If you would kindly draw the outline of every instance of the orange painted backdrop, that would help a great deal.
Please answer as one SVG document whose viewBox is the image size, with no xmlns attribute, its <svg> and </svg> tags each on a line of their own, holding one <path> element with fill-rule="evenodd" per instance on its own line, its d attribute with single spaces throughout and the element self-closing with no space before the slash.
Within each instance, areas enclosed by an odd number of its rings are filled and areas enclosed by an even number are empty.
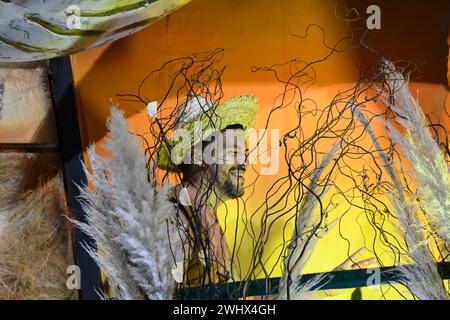
<svg viewBox="0 0 450 320">
<path fill-rule="evenodd" d="M 421 76 L 412 83 L 412 89 L 426 111 L 441 117 L 444 105 L 448 102 L 448 85 L 446 77 L 447 31 L 445 17 L 438 8 L 425 10 L 412 4 L 405 7 L 385 1 L 343 1 L 321 0 L 281 1 L 195 0 L 137 34 L 111 44 L 72 56 L 72 63 L 84 147 L 94 142 L 104 143 L 106 133 L 105 124 L 111 105 L 118 104 L 128 117 L 132 130 L 137 133 L 146 133 L 147 118 L 143 105 L 118 101 L 117 93 L 134 93 L 144 77 L 167 60 L 217 48 L 225 48 L 225 54 L 220 64 L 227 67 L 222 79 L 225 97 L 251 93 L 257 95 L 260 103 L 256 127 L 263 127 L 276 96 L 284 89 L 269 73 L 253 73 L 250 66 L 268 66 L 297 58 L 307 61 L 319 60 L 330 52 L 322 43 L 331 45 L 350 34 L 343 18 L 343 7 L 356 8 L 362 17 L 366 17 L 365 10 L 369 4 L 380 4 L 382 15 L 382 29 L 369 32 L 375 47 L 384 55 L 393 60 L 405 59 L 415 61 L 421 70 Z M 349 252 L 367 244 L 365 238 L 370 237 L 371 229 L 358 212 L 351 212 L 341 226 L 341 231 L 350 241 L 350 246 L 339 234 L 338 228 L 331 229 L 321 240 L 307 268 L 309 272 L 328 271 L 347 258 Z M 328 104 L 338 91 L 350 88 L 354 85 L 358 75 L 358 69 L 349 53 L 336 53 L 324 62 L 315 66 L 317 81 L 307 92 L 307 96 L 313 99 L 320 105 Z M 292 225 L 283 231 L 287 217 L 276 224 L 270 238 L 269 248 L 276 250 L 274 257 L 279 255 L 283 241 L 282 234 L 290 236 Z M 282 130 L 288 129 L 296 119 L 287 112 L 276 114 L 269 127 Z M 258 186 L 253 203 L 255 207 L 277 176 L 265 176 L 258 180 Z M 250 239 L 240 227 L 244 242 L 238 253 L 243 269 L 247 268 L 246 258 L 251 252 Z M 281 262 L 267 255 L 267 266 L 274 269 L 272 276 L 280 276 Z M 326 36 L 317 28 L 312 28 L 307 39 L 301 39 L 291 34 L 303 35 L 308 24 L 317 24 L 325 30 Z M 363 289 L 363 298 L 379 298 L 381 294 L 377 287 Z M 229 214 L 227 224 L 234 231 L 238 210 L 233 214 Z M 352 290 L 342 290 L 335 298 L 348 298 Z M 162 89 L 159 83 L 153 83 L 154 100 Z M 397 298 L 395 292 L 389 291 L 386 297 Z M 232 246 L 234 237 L 230 234 L 228 240 Z M 230 203 L 229 210 L 236 207 L 236 203 Z M 331 216 L 341 213 L 338 207 Z M 361 20 L 360 26 L 365 26 L 365 20 Z M 371 255 L 368 251 L 364 259 Z"/>
</svg>

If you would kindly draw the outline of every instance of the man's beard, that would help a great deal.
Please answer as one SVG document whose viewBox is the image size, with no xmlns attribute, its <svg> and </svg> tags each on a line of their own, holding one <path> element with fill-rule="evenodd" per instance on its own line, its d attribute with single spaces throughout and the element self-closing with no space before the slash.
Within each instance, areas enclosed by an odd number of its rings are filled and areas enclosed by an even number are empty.
<svg viewBox="0 0 450 320">
<path fill-rule="evenodd" d="M 229 177 L 228 179 L 226 179 L 224 183 L 223 188 L 224 193 L 230 197 L 231 198 L 237 198 L 243 196 L 244 192 L 243 184 L 242 186 L 240 183 L 238 178 L 236 184 L 233 183 Z M 236 165 L 238 166 L 234 166 L 229 170 L 228 175 L 229 176 L 231 175 L 231 171 L 235 170 L 239 170 L 240 174 L 244 175 L 245 171 L 245 167 L 241 165 Z"/>
</svg>

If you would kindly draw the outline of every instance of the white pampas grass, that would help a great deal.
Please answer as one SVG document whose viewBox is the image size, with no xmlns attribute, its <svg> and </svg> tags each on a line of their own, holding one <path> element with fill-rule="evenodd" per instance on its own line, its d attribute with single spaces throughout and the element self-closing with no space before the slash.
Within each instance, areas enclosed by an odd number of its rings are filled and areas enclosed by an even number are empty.
<svg viewBox="0 0 450 320">
<path fill-rule="evenodd" d="M 376 148 L 382 162 L 384 168 L 388 174 L 395 188 L 387 194 L 391 203 L 393 206 L 399 223 L 398 227 L 399 231 L 404 237 L 405 242 L 409 249 L 408 253 L 411 264 L 398 266 L 402 276 L 402 282 L 415 297 L 421 300 L 437 300 L 448 299 L 449 297 L 444 288 L 434 260 L 430 252 L 423 234 L 423 229 L 418 214 L 418 208 L 405 196 L 400 178 L 386 155 L 383 151 L 368 121 L 358 108 L 354 104 L 351 107 L 359 121 L 364 125 Z M 393 65 L 385 61 L 384 73 L 389 77 L 392 77 Z M 403 143 L 406 138 L 397 132 L 396 139 Z M 404 79 L 399 73 L 395 72 L 395 78 L 399 80 Z M 396 101 L 395 96 L 394 92 L 394 100 Z"/>
<path fill-rule="evenodd" d="M 327 277 L 326 273 L 320 274 L 314 276 L 310 279 L 304 283 L 300 283 L 301 279 L 302 279 L 302 275 L 297 276 L 292 284 L 290 288 L 290 292 L 289 299 L 292 300 L 306 300 L 315 299 L 316 296 L 319 300 L 321 297 L 316 295 L 318 291 L 325 284 L 324 281 Z M 283 293 L 278 295 L 278 300 L 285 300 L 287 294 Z"/>
<path fill-rule="evenodd" d="M 425 116 L 418 104 L 412 97 L 407 87 L 407 82 L 401 74 L 396 71 L 392 63 L 385 62 L 384 71 L 391 92 L 384 92 L 385 103 L 399 116 L 396 120 L 406 131 L 403 136 L 392 124 L 387 123 L 392 140 L 400 147 L 404 155 L 411 165 L 411 170 L 415 177 L 417 184 L 417 195 L 420 200 L 420 205 L 430 220 L 436 233 L 449 244 L 450 242 L 450 179 L 449 168 L 442 152 L 430 133 Z"/>
<path fill-rule="evenodd" d="M 288 247 L 282 276 L 280 282 L 280 287 L 277 299 L 282 300 L 288 299 L 297 300 L 307 300 L 313 295 L 314 291 L 320 289 L 318 285 L 324 279 L 323 275 L 316 276 L 305 283 L 299 284 L 305 266 L 311 255 L 318 240 L 314 233 L 318 225 L 320 218 L 320 214 L 325 213 L 318 211 L 320 200 L 329 189 L 327 186 L 324 187 L 317 184 L 322 173 L 335 157 L 336 153 L 339 148 L 339 144 L 334 144 L 324 156 L 320 164 L 313 174 L 310 183 L 299 208 L 294 230 Z"/>
<path fill-rule="evenodd" d="M 92 190 L 86 186 L 81 188 L 81 196 L 87 215 L 87 223 L 75 222 L 81 229 L 96 240 L 98 249 L 86 248 L 106 275 L 110 284 L 113 298 L 122 299 L 173 299 L 174 280 L 171 275 L 171 270 L 175 260 L 172 252 L 180 249 L 180 241 L 176 231 L 172 230 L 175 209 L 168 199 L 166 186 L 162 186 L 158 193 L 147 179 L 146 162 L 145 156 L 141 154 L 139 142 L 128 130 L 127 121 L 119 110 L 113 108 L 108 124 L 112 137 L 105 146 L 111 156 L 104 158 L 95 154 L 94 147 L 89 148 L 88 156 L 92 167 L 92 174 L 85 168 L 87 174 L 92 185 Z"/>
<path fill-rule="evenodd" d="M 398 196 L 391 194 L 389 198 L 397 214 L 397 218 L 401 224 L 405 241 L 409 249 L 409 256 L 411 264 L 400 265 L 399 270 L 402 274 L 404 284 L 413 295 L 420 300 L 448 300 L 449 296 L 445 290 L 442 280 L 438 272 L 436 264 L 434 260 L 423 236 L 422 228 L 415 212 L 416 210 L 413 205 L 408 205 L 399 201 Z"/>
</svg>

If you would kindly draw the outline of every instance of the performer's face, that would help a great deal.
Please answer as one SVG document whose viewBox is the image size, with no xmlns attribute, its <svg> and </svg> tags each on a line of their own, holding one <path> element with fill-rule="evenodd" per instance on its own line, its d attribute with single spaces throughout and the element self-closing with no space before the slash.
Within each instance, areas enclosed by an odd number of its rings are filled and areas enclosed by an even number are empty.
<svg viewBox="0 0 450 320">
<path fill-rule="evenodd" d="M 244 193 L 244 175 L 246 170 L 248 154 L 247 143 L 244 130 L 239 128 L 234 129 L 227 129 L 224 131 L 222 143 L 217 147 L 222 148 L 221 161 L 217 164 L 209 166 L 210 175 L 209 176 L 215 179 L 214 183 L 216 191 L 221 196 L 225 198 L 236 198 L 241 197 Z"/>
</svg>

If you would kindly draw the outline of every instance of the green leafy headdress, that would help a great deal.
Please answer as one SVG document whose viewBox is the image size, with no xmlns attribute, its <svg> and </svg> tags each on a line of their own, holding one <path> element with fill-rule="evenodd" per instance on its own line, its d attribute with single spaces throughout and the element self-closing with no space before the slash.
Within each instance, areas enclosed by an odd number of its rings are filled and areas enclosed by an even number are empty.
<svg viewBox="0 0 450 320">
<path fill-rule="evenodd" d="M 158 150 L 157 157 L 157 166 L 162 169 L 171 171 L 175 171 L 189 150 L 198 143 L 207 139 L 213 132 L 220 131 L 231 125 L 241 125 L 245 131 L 255 127 L 258 101 L 256 96 L 252 95 L 242 95 L 231 98 L 216 106 L 202 97 L 197 96 L 190 100 L 181 108 L 175 120 L 175 131 L 171 138 Z"/>
</svg>

